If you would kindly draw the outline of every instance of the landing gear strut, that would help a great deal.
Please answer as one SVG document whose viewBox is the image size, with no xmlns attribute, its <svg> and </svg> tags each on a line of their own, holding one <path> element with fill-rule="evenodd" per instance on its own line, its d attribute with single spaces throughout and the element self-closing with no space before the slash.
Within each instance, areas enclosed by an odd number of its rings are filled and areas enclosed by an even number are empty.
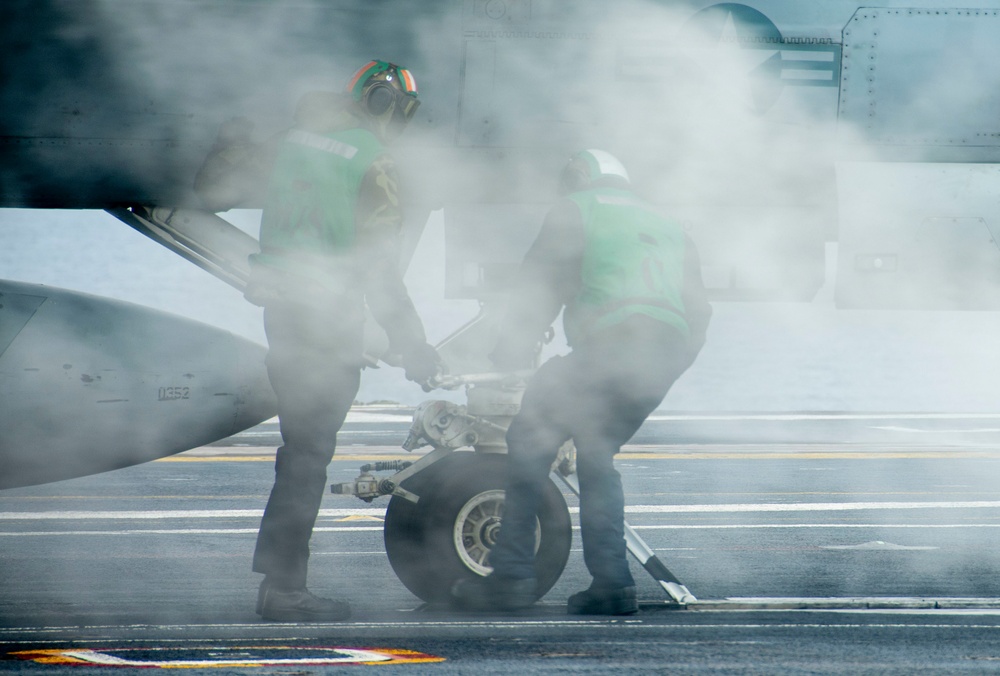
<svg viewBox="0 0 1000 676">
<path fill-rule="evenodd" d="M 377 480 L 365 471 L 352 483 L 333 485 L 333 493 L 353 494 L 367 501 L 383 495 L 391 495 L 384 527 L 384 542 L 390 563 L 402 583 L 419 598 L 429 602 L 446 601 L 455 581 L 490 574 L 489 555 L 502 522 L 507 457 L 504 433 L 519 406 L 524 384 L 502 374 L 453 377 L 449 386 L 470 385 L 468 407 L 442 401 L 427 401 L 417 408 L 409 435 L 402 447 L 409 451 L 429 444 L 435 449 L 387 479 Z M 551 480 L 547 484 L 536 532 L 536 571 L 540 596 L 549 591 L 565 568 L 571 543 L 571 522 L 563 495 Z M 697 601 L 626 522 L 626 546 L 678 606 Z M 569 443 L 561 451 L 552 471 L 573 493 L 580 494 L 575 474 L 575 451 Z M 457 450 L 471 445 L 476 451 Z"/>
</svg>

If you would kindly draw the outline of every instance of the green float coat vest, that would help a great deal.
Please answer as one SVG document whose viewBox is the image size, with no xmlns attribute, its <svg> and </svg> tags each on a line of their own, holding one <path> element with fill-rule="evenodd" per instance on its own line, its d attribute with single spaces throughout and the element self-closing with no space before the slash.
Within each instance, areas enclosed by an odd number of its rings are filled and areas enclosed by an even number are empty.
<svg viewBox="0 0 1000 676">
<path fill-rule="evenodd" d="M 271 176 L 262 216 L 260 235 L 261 253 L 253 256 L 253 262 L 296 275 L 335 293 L 351 289 L 350 279 L 355 273 L 352 254 L 356 233 L 356 208 L 362 180 L 376 157 L 383 152 L 383 147 L 372 133 L 363 129 L 350 129 L 327 134 L 317 134 L 293 128 L 288 134 L 280 150 Z"/>
<path fill-rule="evenodd" d="M 580 291 L 564 311 L 564 326 L 569 345 L 578 344 L 591 334 L 617 324 L 634 315 L 644 315 L 673 326 L 688 335 L 689 329 L 684 317 L 682 294 L 684 277 L 685 237 L 680 225 L 658 213 L 628 190 L 612 188 L 599 188 L 572 194 L 568 197 L 580 208 L 585 231 L 585 246 L 582 262 Z"/>
</svg>

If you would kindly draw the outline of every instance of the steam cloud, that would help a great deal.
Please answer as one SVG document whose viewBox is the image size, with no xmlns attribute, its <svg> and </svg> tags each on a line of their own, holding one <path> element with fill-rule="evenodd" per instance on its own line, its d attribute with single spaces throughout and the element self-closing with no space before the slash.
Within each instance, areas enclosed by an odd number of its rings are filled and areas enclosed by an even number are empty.
<svg viewBox="0 0 1000 676">
<path fill-rule="evenodd" d="M 423 103 L 416 119 L 393 150 L 403 166 L 410 234 L 433 212 L 428 234 L 471 232 L 482 242 L 508 242 L 506 248 L 449 250 L 449 258 L 514 265 L 552 200 L 556 173 L 568 154 L 581 147 L 601 147 L 623 158 L 640 192 L 684 222 L 701 250 L 707 284 L 723 297 L 815 301 L 811 304 L 718 304 L 706 351 L 666 401 L 669 408 L 769 408 L 988 409 L 992 388 L 978 376 L 997 367 L 981 341 L 997 329 L 992 314 L 832 311 L 834 270 L 854 274 L 855 254 L 888 253 L 868 240 L 889 223 L 913 245 L 910 221 L 876 184 L 849 196 L 838 192 L 852 166 L 900 157 L 856 115 L 838 117 L 838 87 L 793 86 L 771 60 L 779 52 L 799 69 L 810 45 L 795 41 L 818 36 L 819 44 L 839 45 L 852 8 L 771 16 L 786 41 L 767 43 L 766 31 L 724 13 L 692 20 L 692 10 L 647 3 L 508 2 L 430 3 L 386 9 L 369 3 L 251 4 L 233 12 L 202 3 L 50 3 L 43 12 L 58 50 L 29 50 L 26 63 L 47 69 L 44 106 L 14 107 L 26 132 L 56 129 L 129 140 L 105 153 L 85 152 L 92 174 L 111 184 L 126 172 L 141 186 L 177 184 L 188 188 L 222 121 L 238 116 L 250 118 L 259 142 L 287 127 L 299 96 L 310 90 L 338 90 L 357 65 L 370 58 L 384 58 L 408 65 L 417 76 Z M 934 49 L 934 69 L 914 69 L 923 79 L 877 101 L 896 111 L 912 111 L 902 132 L 918 137 L 925 126 L 994 104 L 990 79 L 970 78 L 977 49 Z M 407 278 L 411 285 L 442 274 L 444 253 L 424 242 Z M 29 241 L 3 252 L 5 275 L 32 279 Z M 928 284 L 908 288 L 901 282 L 888 292 L 894 307 L 926 306 Z M 213 309 L 199 307 L 188 290 L 160 306 L 210 319 Z M 436 317 L 447 304 L 438 298 L 422 306 L 431 334 L 443 336 Z M 421 395 L 405 385 L 389 385 L 391 398 L 418 401 Z M 966 250 L 992 251 L 981 230 L 969 235 Z M 921 182 L 897 190 L 904 205 L 917 200 Z M 257 315 L 228 317 L 246 334 Z M 974 292 L 988 300 L 995 288 L 991 277 Z M 836 290 L 841 303 L 866 299 L 864 286 L 851 298 Z M 948 276 L 964 263 L 961 259 L 935 270 Z M 928 58 L 917 46 L 899 58 Z M 9 91 L 30 91 L 22 75 Z M 947 111 L 934 113 L 932 100 L 948 101 Z M 743 383 L 719 393 L 718 382 Z M 227 306 L 242 302 L 224 290 Z M 215 284 L 192 270 L 203 286 Z M 904 118 L 887 114 L 885 125 Z"/>
<path fill-rule="evenodd" d="M 835 248 L 846 214 L 861 236 L 890 222 L 905 236 L 907 223 L 898 210 L 926 198 L 916 188 L 936 185 L 936 176 L 914 178 L 914 185 L 873 185 L 851 173 L 860 189 L 850 195 L 836 192 L 854 166 L 900 157 L 855 120 L 839 119 L 837 87 L 791 87 L 767 65 L 770 51 L 741 44 L 737 26 L 692 23 L 690 13 L 651 2 L 482 1 L 454 2 L 294 4 L 161 2 L 95 2 L 35 3 L 35 12 L 62 22 L 49 36 L 61 46 L 53 60 L 38 51 L 28 60 L 55 75 L 29 83 L 20 75 L 8 89 L 30 91 L 35 105 L 11 114 L 26 134 L 54 129 L 71 139 L 83 129 L 95 137 L 125 138 L 125 143 L 85 154 L 88 171 L 79 170 L 80 200 L 100 199 L 103 184 L 129 187 L 141 198 L 150 186 L 184 185 L 176 200 L 194 200 L 190 184 L 222 121 L 240 115 L 255 121 L 258 142 L 287 127 L 299 95 L 312 90 L 339 90 L 352 71 L 369 58 L 386 58 L 412 68 L 421 87 L 422 108 L 394 151 L 403 165 L 411 231 L 432 213 L 430 231 L 475 231 L 474 241 L 508 245 L 450 250 L 461 262 L 515 264 L 552 200 L 557 171 L 570 153 L 585 146 L 606 149 L 624 160 L 640 192 L 686 223 L 700 248 L 709 286 L 738 298 L 760 296 L 799 303 L 717 303 L 707 348 L 663 404 L 679 410 L 993 410 L 999 361 L 991 345 L 1000 325 L 995 314 L 834 309 L 833 271 L 852 272 L 854 260 Z M 142 301 L 155 294 L 157 306 L 260 337 L 258 315 L 227 288 L 168 255 L 104 217 L 74 215 L 35 238 L 25 213 L 0 214 L 0 276 L 32 280 L 41 267 L 59 265 L 69 284 L 51 276 L 46 282 Z M 942 91 L 953 112 L 984 108 L 983 92 L 997 83 L 968 77 L 978 62 L 963 51 L 929 48 L 940 66 L 921 86 L 908 89 L 892 104 L 913 114 L 907 134 L 921 135 L 920 121 L 941 119 L 926 91 Z M 423 400 L 418 389 L 384 373 L 366 373 L 361 399 Z M 421 243 L 407 279 L 412 289 L 427 277 L 443 278 L 444 248 Z M 920 307 L 926 300 L 927 285 L 891 290 L 899 307 Z M 103 279 L 91 281 L 87 265 L 108 251 L 133 263 L 109 266 Z M 442 300 L 420 305 L 430 334 L 443 337 Z M 4 177 L 4 190 L 28 189 L 23 177 Z M 832 44 L 850 15 L 829 20 Z M 743 553 L 715 566 L 747 565 Z M 199 287 L 223 290 L 205 302 Z M 970 235 L 970 248 L 996 246 Z M 984 199 L 985 219 L 995 218 L 995 206 Z M 959 188 L 970 169 L 955 167 Z M 993 280 L 977 293 L 996 294 Z M 67 68 L 81 54 L 86 67 Z M 945 277 L 964 261 L 937 271 Z"/>
</svg>

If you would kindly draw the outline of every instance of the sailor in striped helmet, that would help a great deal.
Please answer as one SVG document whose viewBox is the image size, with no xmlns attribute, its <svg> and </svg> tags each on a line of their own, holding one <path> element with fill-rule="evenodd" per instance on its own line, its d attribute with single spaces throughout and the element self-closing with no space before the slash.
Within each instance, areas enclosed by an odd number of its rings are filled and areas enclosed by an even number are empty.
<svg viewBox="0 0 1000 676">
<path fill-rule="evenodd" d="M 326 483 L 326 468 L 334 453 L 337 434 L 358 391 L 363 360 L 363 330 L 366 304 L 390 338 L 390 352 L 400 355 L 408 379 L 425 385 L 439 370 L 437 353 L 426 341 L 424 329 L 400 276 L 398 242 L 402 220 L 395 164 L 383 145 L 401 133 L 418 106 L 416 83 L 407 69 L 384 61 L 371 61 L 355 73 L 343 94 L 314 93 L 302 98 L 294 127 L 280 138 L 266 192 L 260 231 L 261 252 L 251 257 L 251 276 L 246 293 L 248 300 L 264 307 L 264 324 L 269 346 L 266 368 L 277 398 L 283 445 L 277 450 L 274 485 L 261 522 L 252 570 L 266 575 L 259 589 L 257 612 L 266 619 L 278 621 L 326 621 L 346 619 L 351 611 L 346 601 L 317 598 L 306 589 L 309 542 Z"/>
<path fill-rule="evenodd" d="M 371 131 L 384 142 L 391 142 L 400 134 L 413 116 L 419 106 L 418 93 L 416 82 L 410 71 L 405 68 L 383 61 L 371 61 L 356 72 L 348 82 L 347 89 Z"/>
<path fill-rule="evenodd" d="M 512 610 L 530 606 L 537 598 L 534 562 L 537 515 L 549 471 L 562 444 L 571 439 L 577 448 L 581 534 L 585 563 L 594 580 L 589 588 L 569 597 L 568 612 L 575 614 L 627 614 L 637 612 L 636 587 L 628 566 L 624 536 L 624 493 L 613 459 L 693 361 L 703 344 L 712 309 L 707 302 L 695 246 L 678 223 L 635 194 L 623 163 L 602 149 L 576 152 L 562 171 L 560 182 L 565 197 L 550 210 L 523 263 L 492 359 L 500 370 L 530 368 L 537 355 L 537 344 L 561 310 L 570 354 L 543 363 L 527 386 L 520 410 L 507 431 L 508 472 L 503 523 L 490 557 L 493 573 L 486 578 L 461 580 L 452 591 L 454 603 L 461 608 Z"/>
</svg>

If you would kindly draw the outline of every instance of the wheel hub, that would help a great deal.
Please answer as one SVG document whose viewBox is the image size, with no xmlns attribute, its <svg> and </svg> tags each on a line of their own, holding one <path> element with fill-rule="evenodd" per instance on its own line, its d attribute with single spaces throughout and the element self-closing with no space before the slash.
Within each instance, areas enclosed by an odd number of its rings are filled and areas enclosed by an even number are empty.
<svg viewBox="0 0 1000 676">
<path fill-rule="evenodd" d="M 501 520 L 495 516 L 485 520 L 480 529 L 480 538 L 483 543 L 491 549 L 496 543 L 496 539 L 500 529 Z"/>
<path fill-rule="evenodd" d="M 456 551 L 463 564 L 476 574 L 485 576 L 493 572 L 489 560 L 490 551 L 496 543 L 501 527 L 504 502 L 504 490 L 490 490 L 478 494 L 469 499 L 456 516 L 453 529 L 453 538 Z M 541 536 L 540 525 L 536 525 L 536 534 L 535 551 L 539 549 Z"/>
</svg>

